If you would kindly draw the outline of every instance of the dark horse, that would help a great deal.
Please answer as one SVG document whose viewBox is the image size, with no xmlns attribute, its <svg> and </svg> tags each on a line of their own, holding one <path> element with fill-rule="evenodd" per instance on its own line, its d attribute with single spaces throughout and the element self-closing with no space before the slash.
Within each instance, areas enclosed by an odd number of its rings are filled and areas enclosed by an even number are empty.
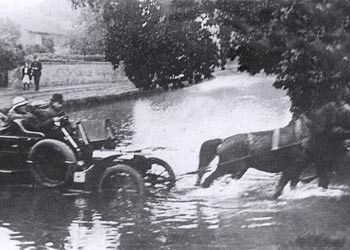
<svg viewBox="0 0 350 250">
<path fill-rule="evenodd" d="M 217 156 L 219 156 L 218 168 L 206 178 L 201 187 L 209 187 L 214 180 L 229 173 L 233 178 L 240 179 L 249 167 L 268 172 L 275 173 L 283 172 L 276 188 L 274 198 L 277 198 L 282 192 L 284 187 L 289 181 L 292 188 L 298 183 L 302 171 L 307 165 L 314 164 L 316 168 L 320 186 L 327 188 L 328 182 L 328 172 L 334 163 L 335 157 L 343 144 L 342 143 L 345 138 L 344 129 L 350 129 L 350 107 L 347 105 L 340 105 L 332 102 L 323 106 L 319 109 L 310 113 L 310 115 L 301 115 L 299 118 L 292 121 L 285 127 L 273 130 L 234 135 L 225 139 L 214 139 L 206 141 L 202 144 L 200 151 L 198 173 L 198 177 L 196 185 L 200 185 L 203 176 L 211 161 Z M 328 156 L 333 159 L 331 160 L 324 156 Z M 322 157 L 318 156 L 323 153 Z"/>
</svg>

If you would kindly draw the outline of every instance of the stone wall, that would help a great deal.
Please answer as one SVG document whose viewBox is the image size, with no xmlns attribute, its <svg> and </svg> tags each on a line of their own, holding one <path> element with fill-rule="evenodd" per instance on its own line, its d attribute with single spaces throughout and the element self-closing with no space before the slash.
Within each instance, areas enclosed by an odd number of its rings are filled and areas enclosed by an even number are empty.
<svg viewBox="0 0 350 250">
<path fill-rule="evenodd" d="M 108 83 L 115 82 L 122 80 L 127 80 L 122 70 L 120 69 L 113 70 L 112 65 L 107 62 L 74 62 L 60 63 L 54 62 L 50 63 L 46 62 L 42 63 L 43 67 L 41 79 L 40 84 L 41 87 L 50 86 L 66 86 L 78 84 Z M 19 67 L 14 70 L 9 72 L 9 87 L 16 88 L 22 87 L 21 78 L 21 68 Z"/>
</svg>

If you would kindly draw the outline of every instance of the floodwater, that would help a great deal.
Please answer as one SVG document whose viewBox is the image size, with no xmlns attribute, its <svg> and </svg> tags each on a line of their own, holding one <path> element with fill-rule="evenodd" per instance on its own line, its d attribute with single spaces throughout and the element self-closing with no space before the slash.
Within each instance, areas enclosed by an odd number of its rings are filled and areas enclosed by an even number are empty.
<svg viewBox="0 0 350 250">
<path fill-rule="evenodd" d="M 271 85 L 273 78 L 264 75 L 250 76 L 246 74 L 221 73 L 214 79 L 191 87 L 130 101 L 125 101 L 74 112 L 70 115 L 75 119 L 101 119 L 112 118 L 118 131 L 118 150 L 131 150 L 142 149 L 145 154 L 163 159 L 171 165 L 178 179 L 175 187 L 167 194 L 160 196 L 148 196 L 143 203 L 130 204 L 121 202 L 107 202 L 93 195 L 83 194 L 60 193 L 42 190 L 30 190 L 23 188 L 6 188 L 0 191 L 0 249 L 204 249 L 267 249 L 350 249 L 350 204 L 349 187 L 345 185 L 333 184 L 329 190 L 318 189 L 316 183 L 298 184 L 296 191 L 285 188 L 283 195 L 277 200 L 270 199 L 279 175 L 250 170 L 239 180 L 232 180 L 228 177 L 224 177 L 217 181 L 208 189 L 194 187 L 195 176 L 185 174 L 197 170 L 199 146 L 205 140 L 219 137 L 223 138 L 238 133 L 271 129 L 286 125 L 292 116 L 289 112 L 290 103 L 284 92 L 274 89 Z"/>
</svg>

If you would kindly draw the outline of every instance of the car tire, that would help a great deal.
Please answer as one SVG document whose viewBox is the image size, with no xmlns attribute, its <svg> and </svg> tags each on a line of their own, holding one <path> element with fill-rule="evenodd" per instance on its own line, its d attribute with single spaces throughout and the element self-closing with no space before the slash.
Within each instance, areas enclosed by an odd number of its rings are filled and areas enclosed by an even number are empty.
<svg viewBox="0 0 350 250">
<path fill-rule="evenodd" d="M 28 162 L 30 166 L 30 170 L 35 179 L 38 184 L 42 186 L 51 188 L 63 186 L 68 182 L 72 180 L 73 176 L 73 172 L 76 165 L 76 158 L 74 152 L 70 149 L 68 145 L 60 141 L 52 139 L 43 139 L 34 145 L 29 154 L 28 158 Z"/>
<path fill-rule="evenodd" d="M 115 192 L 115 184 L 117 184 L 120 189 L 124 191 L 128 192 L 130 188 L 130 191 L 138 196 L 144 196 L 144 181 L 142 177 L 138 171 L 127 165 L 123 164 L 117 164 L 117 165 L 107 168 L 100 178 L 98 186 L 98 192 L 101 193 L 109 192 L 111 193 Z M 119 175 L 125 178 L 114 178 Z M 117 183 L 119 179 L 124 183 Z M 107 187 L 110 186 L 111 188 Z"/>
</svg>

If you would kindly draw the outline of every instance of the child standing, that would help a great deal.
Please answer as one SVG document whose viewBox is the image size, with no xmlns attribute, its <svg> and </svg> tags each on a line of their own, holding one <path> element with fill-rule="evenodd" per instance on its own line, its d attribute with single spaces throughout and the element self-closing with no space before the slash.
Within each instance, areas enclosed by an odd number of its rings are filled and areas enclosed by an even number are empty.
<svg viewBox="0 0 350 250">
<path fill-rule="evenodd" d="M 30 69 L 29 64 L 30 63 L 26 62 L 22 70 L 22 76 L 23 90 L 29 90 L 31 82 L 31 67 Z"/>
</svg>

